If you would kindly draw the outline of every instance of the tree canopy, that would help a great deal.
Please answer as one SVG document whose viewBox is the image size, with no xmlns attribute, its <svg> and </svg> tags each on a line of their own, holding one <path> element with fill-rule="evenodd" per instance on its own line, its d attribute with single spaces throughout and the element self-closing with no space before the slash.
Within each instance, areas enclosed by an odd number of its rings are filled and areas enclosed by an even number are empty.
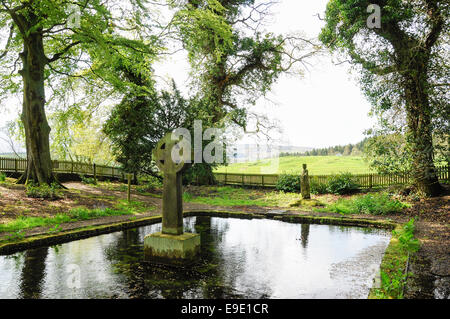
<svg viewBox="0 0 450 319">
<path fill-rule="evenodd" d="M 275 1 L 235 0 L 190 0 L 183 3 L 175 16 L 175 23 L 184 46 L 188 52 L 193 72 L 196 76 L 198 89 L 200 97 L 208 102 L 212 122 L 217 123 L 225 120 L 247 129 L 249 115 L 248 110 L 260 97 L 264 96 L 283 73 L 294 72 L 296 66 L 299 74 L 302 65 L 321 48 L 311 40 L 303 38 L 297 35 L 276 35 L 271 33 L 263 32 L 260 28 Z M 264 124 L 257 121 L 257 129 Z"/>
<path fill-rule="evenodd" d="M 395 127 L 404 128 L 412 161 L 416 186 L 424 195 L 437 195 L 440 191 L 433 161 L 433 133 L 442 132 L 448 136 L 448 98 L 449 58 L 447 49 L 449 25 L 448 21 L 449 11 L 449 1 L 424 0 L 412 1 L 390 0 L 330 0 L 327 6 L 326 15 L 326 24 L 321 33 L 320 38 L 331 50 L 339 52 L 361 71 L 361 86 L 373 107 L 373 112 L 379 115 L 385 125 L 391 119 L 399 119 L 391 114 L 399 114 L 400 118 Z M 371 15 L 369 5 L 377 5 L 380 9 L 380 25 L 375 27 L 367 21 Z"/>
<path fill-rule="evenodd" d="M 53 91 L 50 100 L 67 102 L 67 94 L 74 91 L 72 79 L 84 79 L 92 91 L 96 81 L 108 81 L 117 87 L 127 85 L 108 70 L 120 58 L 124 58 L 137 67 L 144 61 L 136 61 L 131 58 L 136 51 L 149 57 L 155 56 L 158 39 L 147 34 L 145 40 L 140 37 L 147 27 L 145 20 L 147 11 L 140 0 L 130 1 L 125 4 L 121 1 L 119 12 L 113 12 L 120 2 L 116 1 L 81 0 L 77 1 L 55 0 L 32 0 L 26 1 L 2 0 L 0 4 L 0 34 L 9 33 L 4 48 L 0 52 L 0 96 L 23 91 L 23 107 L 21 118 L 25 134 L 28 164 L 26 172 L 20 182 L 34 181 L 41 184 L 53 182 L 54 178 L 51 165 L 49 138 L 50 130 L 46 114 L 48 88 Z"/>
</svg>

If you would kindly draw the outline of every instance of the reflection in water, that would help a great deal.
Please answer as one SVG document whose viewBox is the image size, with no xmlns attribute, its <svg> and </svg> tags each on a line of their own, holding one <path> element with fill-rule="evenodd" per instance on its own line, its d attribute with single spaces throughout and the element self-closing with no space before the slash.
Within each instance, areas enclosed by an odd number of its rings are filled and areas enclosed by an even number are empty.
<svg viewBox="0 0 450 319">
<path fill-rule="evenodd" d="M 301 237 L 302 247 L 306 249 L 308 245 L 308 240 L 310 229 L 310 224 L 302 224 L 301 227 Z"/>
<path fill-rule="evenodd" d="M 390 237 L 386 231 L 318 225 L 300 225 L 271 220 L 245 220 L 202 217 L 185 218 L 185 231 L 201 233 L 201 254 L 195 266 L 183 269 L 153 265 L 143 262 L 143 240 L 146 235 L 162 230 L 160 224 L 100 236 L 61 245 L 53 249 L 43 248 L 9 256 L 0 256 L 0 285 L 9 289 L 0 289 L 0 298 L 203 298 L 366 298 L 369 290 L 370 281 L 373 276 L 370 265 L 379 264 Z M 80 269 L 80 282 L 78 286 L 68 285 L 68 267 Z M 348 265 L 357 265 L 354 276 Z M 298 241 L 298 231 L 301 230 L 301 246 Z"/>
<path fill-rule="evenodd" d="M 43 247 L 26 251 L 22 269 L 20 287 L 20 298 L 24 298 L 28 299 L 33 298 L 40 298 L 42 286 L 45 275 L 46 264 L 45 263 L 48 252 L 48 247 Z"/>
</svg>

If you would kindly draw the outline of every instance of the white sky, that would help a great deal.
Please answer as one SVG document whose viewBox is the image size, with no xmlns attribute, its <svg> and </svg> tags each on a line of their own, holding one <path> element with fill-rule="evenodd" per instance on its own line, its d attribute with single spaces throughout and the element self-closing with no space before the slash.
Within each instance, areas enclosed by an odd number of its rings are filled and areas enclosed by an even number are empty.
<svg viewBox="0 0 450 319">
<path fill-rule="evenodd" d="M 284 145 L 315 147 L 323 147 L 360 142 L 364 137 L 363 132 L 374 125 L 375 120 L 368 116 L 370 105 L 362 94 L 357 82 L 349 73 L 349 65 L 334 66 L 330 56 L 324 56 L 306 73 L 304 78 L 296 78 L 284 76 L 275 84 L 271 93 L 268 97 L 272 103 L 265 100 L 259 100 L 254 110 L 268 114 L 269 118 L 278 120 L 283 132 L 281 138 Z M 274 15 L 271 22 L 267 27 L 268 31 L 278 34 L 301 31 L 310 37 L 317 37 L 324 23 L 316 17 L 317 12 L 323 18 L 327 0 L 311 0 L 307 1 L 289 0 L 281 0 L 280 4 L 274 7 Z M 156 64 L 155 69 L 157 74 L 165 78 L 173 77 L 181 89 L 186 92 L 188 88 L 184 84 L 188 82 L 189 66 L 185 58 L 185 54 L 177 54 L 169 60 Z M 4 126 L 8 120 L 15 119 L 20 109 L 21 101 L 16 98 L 9 100 L 7 108 L 0 109 L 0 127 Z M 0 152 L 11 151 L 4 142 L 0 140 Z"/>
</svg>

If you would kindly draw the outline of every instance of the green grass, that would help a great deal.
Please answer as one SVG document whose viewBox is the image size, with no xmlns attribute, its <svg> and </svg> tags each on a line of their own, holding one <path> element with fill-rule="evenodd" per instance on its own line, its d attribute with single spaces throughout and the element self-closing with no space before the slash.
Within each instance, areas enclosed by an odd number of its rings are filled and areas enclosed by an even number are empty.
<svg viewBox="0 0 450 319">
<path fill-rule="evenodd" d="M 205 204 L 215 206 L 223 206 L 227 207 L 240 206 L 280 207 L 285 208 L 292 207 L 293 203 L 298 202 L 300 198 L 299 194 L 274 191 L 270 192 L 259 190 L 252 190 L 229 186 L 221 187 L 205 187 L 197 188 L 195 194 L 186 192 L 182 195 L 185 202 Z M 387 193 L 371 193 L 363 195 L 358 195 L 348 198 L 340 198 L 336 201 L 332 196 L 328 194 L 314 197 L 326 207 L 322 208 L 311 207 L 307 205 L 302 205 L 301 209 L 305 211 L 312 211 L 329 213 L 350 214 L 363 214 L 382 215 L 396 213 L 401 213 L 408 205 L 390 197 Z"/>
<path fill-rule="evenodd" d="M 410 255 L 418 251 L 420 247 L 420 242 L 414 237 L 415 229 L 415 221 L 413 218 L 399 229 L 393 231 L 393 236 L 387 249 L 380 268 L 381 274 L 381 279 L 380 286 L 373 288 L 369 296 L 370 299 L 403 299 L 403 289 L 406 283 L 407 275 L 405 272 L 406 264 Z"/>
<path fill-rule="evenodd" d="M 257 162 L 241 163 L 237 163 L 217 168 L 215 172 L 228 173 L 264 174 L 270 174 L 293 173 L 297 174 L 302 172 L 302 164 L 308 164 L 309 175 L 329 175 L 344 172 L 350 172 L 354 174 L 363 174 L 373 172 L 369 167 L 368 163 L 364 161 L 362 157 L 352 156 L 322 156 L 300 157 L 291 156 L 289 157 L 281 157 L 279 160 L 279 164 L 276 170 L 270 170 L 271 165 L 273 166 L 274 160 L 264 160 Z"/>
<path fill-rule="evenodd" d="M 39 217 L 21 216 L 13 221 L 4 224 L 0 224 L 0 232 L 15 232 L 36 227 L 61 225 L 63 223 L 87 220 L 103 217 L 110 216 L 129 215 L 133 214 L 132 210 L 121 210 L 106 208 L 102 209 L 73 208 L 66 214 L 58 214 L 52 217 Z"/>
<path fill-rule="evenodd" d="M 392 199 L 389 195 L 381 193 L 360 195 L 350 198 L 340 198 L 334 203 L 327 205 L 325 208 L 317 209 L 317 211 L 326 212 L 333 212 L 341 214 L 361 214 L 384 215 L 390 213 L 401 213 L 407 205 L 395 199 Z"/>
<path fill-rule="evenodd" d="M 225 186 L 223 187 L 203 187 L 199 194 L 194 195 L 188 192 L 183 193 L 183 200 L 186 202 L 206 204 L 216 206 L 253 206 L 288 207 L 291 202 L 300 199 L 298 194 L 279 192 L 274 191 L 269 193 L 258 190 L 252 190 L 230 187 L 232 186 Z"/>
<path fill-rule="evenodd" d="M 129 212 L 133 214 L 137 214 L 147 212 L 147 211 L 155 209 L 155 207 L 154 206 L 150 206 L 147 204 L 143 202 L 137 201 L 133 201 L 133 200 L 129 202 L 127 200 L 121 199 L 113 206 L 118 210 L 121 211 L 125 211 Z"/>
</svg>

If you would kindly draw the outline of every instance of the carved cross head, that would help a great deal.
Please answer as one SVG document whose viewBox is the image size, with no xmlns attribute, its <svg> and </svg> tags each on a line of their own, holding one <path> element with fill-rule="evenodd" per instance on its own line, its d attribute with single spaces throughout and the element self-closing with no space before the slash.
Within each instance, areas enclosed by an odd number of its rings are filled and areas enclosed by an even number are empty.
<svg viewBox="0 0 450 319">
<path fill-rule="evenodd" d="M 191 165 L 186 162 L 184 154 L 183 155 L 184 149 L 180 145 L 181 139 L 172 139 L 172 133 L 168 133 L 159 141 L 156 148 L 154 149 L 153 154 L 155 160 L 158 168 L 163 172 L 167 174 L 175 174 L 181 172 L 186 169 Z"/>
</svg>

